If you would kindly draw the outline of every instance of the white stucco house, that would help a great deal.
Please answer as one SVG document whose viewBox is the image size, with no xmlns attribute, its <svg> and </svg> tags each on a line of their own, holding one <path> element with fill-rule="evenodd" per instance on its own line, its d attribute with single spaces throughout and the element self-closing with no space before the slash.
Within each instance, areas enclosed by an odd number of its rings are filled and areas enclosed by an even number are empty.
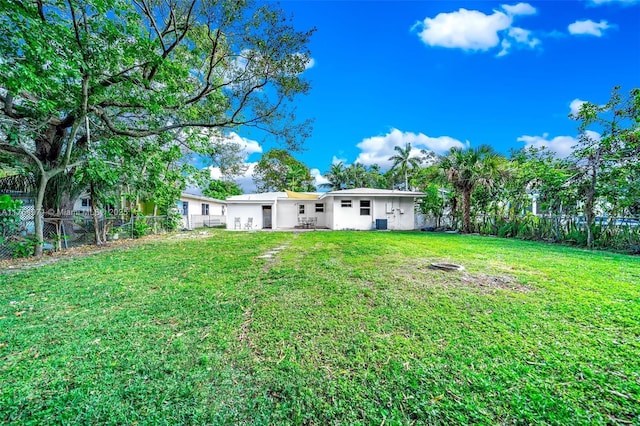
<svg viewBox="0 0 640 426">
<path fill-rule="evenodd" d="M 175 206 L 182 217 L 182 228 L 192 229 L 207 226 L 218 226 L 226 224 L 226 201 L 200 195 L 182 192 Z M 84 191 L 75 201 L 73 210 L 75 215 L 82 215 L 89 216 L 91 213 L 91 202 L 90 195 Z M 139 207 L 143 214 L 149 215 L 153 215 L 155 204 L 140 202 Z M 125 209 L 119 210 L 112 206 L 106 206 L 107 211 L 125 211 Z M 125 206 L 125 200 L 121 198 L 120 204 Z"/>
<path fill-rule="evenodd" d="M 198 228 L 206 226 L 218 226 L 226 224 L 226 201 L 204 196 L 182 192 L 176 206 L 182 215 L 183 227 L 189 229 Z"/>
<path fill-rule="evenodd" d="M 424 195 L 419 192 L 362 188 L 321 193 L 308 193 L 276 192 L 238 195 L 227 198 L 227 229 L 249 230 L 268 229 L 319 228 L 337 230 L 370 230 L 375 229 L 408 230 L 415 229 L 414 220 L 414 211 L 415 199 Z"/>
</svg>

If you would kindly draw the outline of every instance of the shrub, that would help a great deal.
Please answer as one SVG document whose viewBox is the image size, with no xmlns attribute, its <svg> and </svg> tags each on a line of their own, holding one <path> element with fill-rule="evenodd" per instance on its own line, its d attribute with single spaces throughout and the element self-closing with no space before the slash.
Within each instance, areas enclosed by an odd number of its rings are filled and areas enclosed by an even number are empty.
<svg viewBox="0 0 640 426">
<path fill-rule="evenodd" d="M 18 200 L 14 200 L 8 195 L 0 195 L 0 239 L 3 239 L 10 235 L 15 234 L 19 229 L 21 220 L 20 217 L 20 209 L 22 205 L 22 201 Z"/>
<path fill-rule="evenodd" d="M 143 219 L 137 218 L 134 223 L 133 225 L 132 234 L 134 238 L 139 238 L 148 234 L 150 228 L 145 219 L 141 218 Z"/>
<path fill-rule="evenodd" d="M 9 246 L 12 250 L 14 258 L 21 258 L 33 256 L 35 253 L 35 248 L 38 243 L 36 236 L 32 235 L 26 238 L 22 238 L 16 241 L 12 241 Z"/>
</svg>

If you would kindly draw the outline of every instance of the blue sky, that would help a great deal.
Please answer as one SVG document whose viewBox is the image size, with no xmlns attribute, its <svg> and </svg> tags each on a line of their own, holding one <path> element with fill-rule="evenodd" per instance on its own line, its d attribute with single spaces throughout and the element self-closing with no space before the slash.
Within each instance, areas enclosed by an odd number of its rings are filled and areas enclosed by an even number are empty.
<svg viewBox="0 0 640 426">
<path fill-rule="evenodd" d="M 325 172 L 333 161 L 377 163 L 385 167 L 395 145 L 410 144 L 442 153 L 452 146 L 475 146 L 489 144 L 502 153 L 529 145 L 545 145 L 565 156 L 575 140 L 577 123 L 567 117 L 572 109 L 585 100 L 600 103 L 607 102 L 612 86 L 621 85 L 624 92 L 640 85 L 640 0 L 576 0 L 518 2 L 467 1 L 284 1 L 280 7 L 293 15 L 294 25 L 300 29 L 317 28 L 310 46 L 313 60 L 305 74 L 312 84 L 311 93 L 296 100 L 299 116 L 315 119 L 313 135 L 305 144 L 305 151 L 294 155 L 317 175 Z M 249 144 L 248 163 L 259 161 L 260 154 L 274 145 L 240 129 L 238 135 Z M 252 190 L 245 178 L 242 183 L 246 190 Z"/>
</svg>

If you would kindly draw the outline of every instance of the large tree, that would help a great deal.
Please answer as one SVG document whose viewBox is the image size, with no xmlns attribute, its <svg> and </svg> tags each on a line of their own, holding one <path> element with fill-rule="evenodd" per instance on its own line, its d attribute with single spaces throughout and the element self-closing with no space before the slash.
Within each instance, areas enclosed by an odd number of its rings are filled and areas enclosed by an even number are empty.
<svg viewBox="0 0 640 426">
<path fill-rule="evenodd" d="M 422 161 L 420 158 L 412 155 L 412 147 L 410 143 L 407 143 L 404 148 L 399 146 L 394 146 L 395 154 L 388 159 L 393 162 L 391 170 L 400 173 L 404 178 L 404 190 L 409 190 L 409 181 L 408 177 L 410 168 L 418 168 Z"/>
<path fill-rule="evenodd" d="M 0 153 L 14 156 L 37 177 L 36 209 L 41 210 L 48 183 L 56 175 L 67 172 L 91 157 L 93 144 L 114 137 L 147 138 L 170 133 L 176 138 L 161 138 L 167 149 L 177 143 L 191 150 L 207 152 L 209 141 L 190 128 L 203 127 L 222 131 L 248 125 L 270 133 L 286 142 L 288 148 L 298 148 L 308 129 L 307 123 L 297 124 L 288 103 L 298 94 L 307 92 L 309 85 L 301 76 L 310 59 L 307 44 L 312 31 L 298 32 L 272 3 L 256 4 L 250 1 L 202 0 L 154 2 L 147 0 L 71 0 L 64 2 L 45 0 L 20 2 L 0 0 Z M 36 214 L 37 255 L 42 253 L 42 215 Z"/>
<path fill-rule="evenodd" d="M 345 189 L 348 183 L 348 180 L 345 166 L 343 162 L 339 161 L 331 164 L 329 171 L 323 175 L 329 182 L 321 185 L 324 188 L 328 189 L 332 191 Z"/>
<path fill-rule="evenodd" d="M 587 246 L 592 248 L 594 241 L 592 226 L 595 220 L 595 203 L 601 196 L 608 197 L 613 205 L 621 204 L 630 207 L 637 203 L 640 170 L 638 164 L 640 160 L 640 89 L 632 89 L 628 96 L 621 95 L 619 87 L 614 87 L 608 102 L 603 105 L 587 102 L 582 105 L 578 113 L 571 117 L 579 121 L 580 135 L 573 154 L 579 171 L 574 180 L 577 184 L 579 192 L 584 198 L 584 210 L 587 232 Z"/>
<path fill-rule="evenodd" d="M 464 150 L 459 148 L 453 148 L 449 151 L 448 155 L 443 158 L 440 165 L 446 176 L 449 183 L 462 195 L 463 207 L 463 223 L 462 232 L 467 233 L 471 232 L 471 197 L 474 190 L 478 185 L 491 186 L 499 176 L 499 170 L 501 162 L 491 147 L 487 145 L 482 145 L 477 148 L 469 148 Z"/>
<path fill-rule="evenodd" d="M 288 151 L 281 149 L 272 149 L 264 154 L 254 169 L 253 178 L 257 188 L 258 192 L 283 191 L 287 190 L 304 192 L 315 190 L 309 168 L 303 163 L 293 157 Z"/>
<path fill-rule="evenodd" d="M 203 194 L 206 196 L 221 200 L 224 200 L 228 197 L 242 194 L 243 192 L 239 185 L 234 182 L 230 181 L 222 180 L 211 180 L 208 186 L 203 190 Z"/>
</svg>

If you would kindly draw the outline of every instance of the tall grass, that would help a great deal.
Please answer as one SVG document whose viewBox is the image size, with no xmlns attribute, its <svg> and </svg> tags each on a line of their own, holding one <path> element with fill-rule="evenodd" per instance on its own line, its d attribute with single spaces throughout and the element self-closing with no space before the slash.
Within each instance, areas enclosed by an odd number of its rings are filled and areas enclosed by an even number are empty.
<svg viewBox="0 0 640 426">
<path fill-rule="evenodd" d="M 525 240 L 542 241 L 573 245 L 580 247 L 587 247 L 587 232 L 586 225 L 582 224 L 576 217 L 546 216 L 538 216 L 529 214 L 524 216 L 507 217 L 495 216 L 475 221 L 474 226 L 476 232 L 486 235 L 493 235 L 505 238 L 514 238 Z M 640 254 L 640 226 L 616 226 L 613 219 L 601 224 L 592 225 L 594 240 L 594 248 L 618 251 L 634 254 Z"/>
</svg>

